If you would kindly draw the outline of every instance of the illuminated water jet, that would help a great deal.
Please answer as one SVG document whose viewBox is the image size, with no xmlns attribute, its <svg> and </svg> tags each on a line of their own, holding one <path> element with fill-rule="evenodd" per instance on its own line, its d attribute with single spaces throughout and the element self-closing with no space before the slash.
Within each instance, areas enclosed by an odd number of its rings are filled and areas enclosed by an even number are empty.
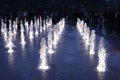
<svg viewBox="0 0 120 80">
<path fill-rule="evenodd" d="M 33 33 L 33 21 L 31 21 L 30 26 L 29 34 L 29 38 L 32 39 L 34 38 Z"/>
<path fill-rule="evenodd" d="M 16 35 L 17 33 L 17 24 L 14 20 L 13 25 L 13 34 Z"/>
<path fill-rule="evenodd" d="M 88 24 L 84 23 L 83 32 L 83 38 L 85 42 L 87 37 L 87 35 L 86 37 L 87 33 L 87 25 Z"/>
<path fill-rule="evenodd" d="M 12 22 L 13 21 L 9 20 L 9 31 L 12 30 Z"/>
<path fill-rule="evenodd" d="M 25 23 L 25 27 L 28 35 L 29 28 L 29 24 L 27 20 Z"/>
<path fill-rule="evenodd" d="M 8 53 L 13 53 L 14 52 L 13 47 L 15 47 L 13 43 L 12 34 L 11 30 L 10 32 L 9 30 L 9 35 L 6 47 L 8 48 Z"/>
<path fill-rule="evenodd" d="M 40 60 L 39 67 L 37 68 L 42 69 L 44 70 L 45 68 L 45 70 L 50 68 L 49 67 L 47 61 L 47 52 L 46 54 L 47 48 L 45 38 L 43 37 L 40 44 L 41 46 L 39 53 L 40 55 Z"/>
<path fill-rule="evenodd" d="M 42 31 L 42 18 L 40 16 L 39 21 L 40 19 L 39 24 L 39 29 L 41 33 Z"/>
<path fill-rule="evenodd" d="M 20 27 L 21 25 L 21 44 L 26 44 L 25 40 L 24 29 L 22 22 L 21 23 Z"/>
<path fill-rule="evenodd" d="M 81 36 L 83 36 L 83 32 L 84 34 L 83 29 L 83 25 L 85 23 L 78 18 L 77 19 L 77 25 L 76 23 L 77 27 L 77 28 Z"/>
<path fill-rule="evenodd" d="M 2 24 L 4 25 L 3 36 L 6 43 L 8 36 L 7 32 L 6 23 Z"/>
<path fill-rule="evenodd" d="M 53 44 L 54 46 L 57 45 L 58 38 L 56 37 L 58 37 L 56 32 L 54 30 L 53 35 Z"/>
<path fill-rule="evenodd" d="M 96 37 L 95 30 L 92 30 L 90 36 L 90 44 L 89 53 L 92 55 L 96 54 L 95 53 L 95 41 Z"/>
<path fill-rule="evenodd" d="M 101 36 L 99 45 L 98 50 L 98 60 L 97 71 L 102 72 L 106 71 L 106 58 L 107 56 L 105 48 L 104 38 L 102 37 Z"/>
<path fill-rule="evenodd" d="M 47 39 L 48 51 L 46 51 L 50 54 L 54 53 L 53 48 L 53 42 L 52 35 L 52 31 L 50 30 L 47 37 L 48 41 Z"/>
<path fill-rule="evenodd" d="M 85 42 L 87 46 L 91 43 L 89 42 L 90 40 L 90 29 L 91 28 L 87 27 L 86 39 Z"/>
<path fill-rule="evenodd" d="M 39 27 L 39 20 L 36 21 L 36 19 L 34 23 L 35 31 L 35 36 L 38 37 L 39 33 L 38 31 Z"/>
<path fill-rule="evenodd" d="M 1 32 L 4 32 L 4 23 L 2 18 L 1 21 Z"/>
</svg>

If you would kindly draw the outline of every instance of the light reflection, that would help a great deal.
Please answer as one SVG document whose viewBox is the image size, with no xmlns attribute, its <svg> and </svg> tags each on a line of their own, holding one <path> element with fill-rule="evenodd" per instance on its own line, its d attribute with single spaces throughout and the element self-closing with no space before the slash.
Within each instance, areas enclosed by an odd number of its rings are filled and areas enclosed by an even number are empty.
<svg viewBox="0 0 120 80">
<path fill-rule="evenodd" d="M 98 80 L 106 80 L 104 79 L 105 73 L 103 72 L 98 72 Z"/>
<path fill-rule="evenodd" d="M 21 54 L 24 62 L 26 60 L 25 57 L 26 59 L 25 53 L 25 49 L 24 49 Z"/>
<path fill-rule="evenodd" d="M 30 43 L 31 48 L 33 45 L 33 39 L 29 39 Z"/>
<path fill-rule="evenodd" d="M 13 67 L 14 65 L 14 55 L 12 54 L 8 54 L 8 61 L 10 66 Z"/>
<path fill-rule="evenodd" d="M 21 47 L 24 52 L 25 50 L 25 44 L 21 44 Z"/>
<path fill-rule="evenodd" d="M 94 63 L 94 55 L 89 55 L 89 58 L 92 66 Z"/>
<path fill-rule="evenodd" d="M 52 63 L 53 56 L 51 55 L 49 55 L 48 62 L 51 63 Z"/>
<path fill-rule="evenodd" d="M 46 70 L 40 70 L 42 71 L 42 75 L 40 76 L 42 76 L 42 80 L 47 80 L 47 74 Z"/>
</svg>

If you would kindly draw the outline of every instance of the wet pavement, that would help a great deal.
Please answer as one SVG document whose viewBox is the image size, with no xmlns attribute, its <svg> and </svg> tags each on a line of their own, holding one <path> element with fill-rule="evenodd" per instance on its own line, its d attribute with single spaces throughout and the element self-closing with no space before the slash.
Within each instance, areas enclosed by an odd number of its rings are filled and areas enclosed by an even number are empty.
<svg viewBox="0 0 120 80">
<path fill-rule="evenodd" d="M 0 36 L 0 80 L 120 80 L 120 63 L 119 58 L 120 60 L 120 54 L 116 54 L 113 52 L 112 52 L 110 47 L 106 48 L 107 50 L 107 62 L 106 60 L 107 69 L 105 72 L 99 73 L 96 69 L 97 63 L 98 65 L 98 61 L 97 57 L 98 57 L 97 53 L 99 40 L 100 36 L 97 36 L 96 43 L 96 53 L 94 56 L 90 56 L 89 53 L 88 49 L 85 48 L 85 45 L 82 38 L 79 33 L 76 27 L 73 27 L 66 25 L 65 29 L 60 37 L 60 39 L 57 45 L 56 51 L 52 56 L 48 55 L 48 61 L 50 68 L 50 69 L 46 71 L 40 70 L 38 69 L 39 61 L 39 53 L 41 36 L 39 34 L 39 38 L 35 37 L 32 42 L 33 42 L 32 45 L 28 37 L 26 35 L 26 46 L 22 49 L 20 42 L 20 38 L 18 34 L 14 42 L 15 46 L 14 51 L 15 52 L 11 54 L 7 53 L 8 48 L 7 50 L 5 47 L 4 39 L 3 38 L 1 34 Z M 111 45 L 111 44 L 109 41 L 106 46 Z"/>
</svg>

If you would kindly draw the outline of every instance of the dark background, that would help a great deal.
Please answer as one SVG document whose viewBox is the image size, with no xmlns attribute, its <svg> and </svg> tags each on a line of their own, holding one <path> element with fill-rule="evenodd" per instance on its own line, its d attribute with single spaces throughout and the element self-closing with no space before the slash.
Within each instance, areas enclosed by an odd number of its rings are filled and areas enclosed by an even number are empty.
<svg viewBox="0 0 120 80">
<path fill-rule="evenodd" d="M 34 18 L 35 16 L 40 17 L 38 16 L 42 16 L 42 18 L 47 18 L 44 16 L 51 16 L 53 20 L 53 23 L 57 23 L 62 17 L 64 17 L 68 18 L 70 26 L 71 25 L 76 25 L 76 21 L 79 16 L 80 19 L 84 19 L 85 23 L 86 21 L 89 26 L 90 22 L 92 26 L 97 26 L 98 23 L 100 24 L 98 21 L 99 18 L 101 22 L 102 16 L 105 20 L 105 24 L 104 24 L 108 31 L 110 31 L 110 32 L 114 30 L 120 35 L 120 0 L 0 0 L 0 19 L 6 19 L 6 17 L 8 21 L 10 19 L 14 20 L 16 17 L 20 19 L 18 20 L 22 20 L 26 17 L 28 18 L 27 20 L 35 19 Z M 26 14 L 28 15 L 24 16 L 24 12 L 28 13 Z M 92 21 L 92 22 L 89 21 L 93 20 Z"/>
<path fill-rule="evenodd" d="M 119 10 L 120 2 L 119 0 L 108 0 L 108 3 L 107 0 L 0 0 L 0 12 L 1 14 L 4 13 L 12 11 L 21 10 L 28 10 L 26 11 L 35 10 L 43 10 L 41 9 L 48 10 L 70 10 L 74 11 L 72 10 L 77 10 L 81 8 L 86 8 L 92 10 L 104 10 L 109 7 L 115 10 Z"/>
</svg>

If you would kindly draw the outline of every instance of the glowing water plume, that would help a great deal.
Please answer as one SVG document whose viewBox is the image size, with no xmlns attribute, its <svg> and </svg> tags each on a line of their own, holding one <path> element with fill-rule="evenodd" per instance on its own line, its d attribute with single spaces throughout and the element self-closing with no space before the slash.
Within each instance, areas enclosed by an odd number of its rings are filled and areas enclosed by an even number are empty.
<svg viewBox="0 0 120 80">
<path fill-rule="evenodd" d="M 86 38 L 85 42 L 87 46 L 91 43 L 89 42 L 90 40 L 89 41 L 90 37 L 90 29 L 91 28 L 87 27 Z"/>
<path fill-rule="evenodd" d="M 95 53 L 95 49 L 94 51 L 95 47 L 95 41 L 96 37 L 95 30 L 92 30 L 90 36 L 90 44 L 89 53 L 92 55 L 96 54 Z"/>
<path fill-rule="evenodd" d="M 9 31 L 9 35 L 6 47 L 8 48 L 8 53 L 13 53 L 14 52 L 13 47 L 15 47 L 13 42 L 12 33 L 13 32 Z"/>
<path fill-rule="evenodd" d="M 9 30 L 12 30 L 12 22 L 13 21 L 9 20 Z"/>
<path fill-rule="evenodd" d="M 65 26 L 65 19 L 63 17 L 60 21 L 60 22 L 53 26 L 53 44 L 55 48 L 59 40 L 60 36 L 62 33 Z"/>
<path fill-rule="evenodd" d="M 81 36 L 82 34 L 83 36 L 83 25 L 85 23 L 78 18 L 77 19 L 77 28 Z"/>
<path fill-rule="evenodd" d="M 65 24 L 65 18 L 62 18 L 58 24 L 58 26 L 61 26 L 59 27 L 58 28 L 58 35 L 60 36 L 62 34 Z"/>
<path fill-rule="evenodd" d="M 42 33 L 43 32 L 42 27 L 41 25 L 39 28 L 40 29 L 40 33 Z"/>
<path fill-rule="evenodd" d="M 35 36 L 38 37 L 39 33 L 38 30 L 38 26 L 35 27 L 37 27 L 35 32 Z"/>
<path fill-rule="evenodd" d="M 7 32 L 6 23 L 3 24 L 4 27 L 3 36 L 6 43 L 8 36 Z"/>
<path fill-rule="evenodd" d="M 12 34 L 13 36 L 13 34 L 11 30 L 8 32 L 8 39 L 6 43 L 6 46 L 4 47 L 9 48 L 11 45 L 14 46 L 12 40 L 13 42 Z"/>
<path fill-rule="evenodd" d="M 4 28 L 2 32 L 3 40 L 4 38 L 4 40 L 5 45 L 8 39 L 8 32 L 6 27 L 6 23 L 4 23 L 1 25 L 5 27 Z M 2 27 L 1 26 L 1 28 L 2 28 Z"/>
<path fill-rule="evenodd" d="M 84 21 L 81 21 L 80 25 L 81 29 L 81 35 L 85 34 L 84 33 L 83 29 L 84 31 Z"/>
<path fill-rule="evenodd" d="M 34 38 L 33 33 L 33 21 L 31 21 L 30 26 L 29 34 L 29 38 L 32 39 Z"/>
<path fill-rule="evenodd" d="M 34 26 L 35 28 L 37 24 L 36 20 L 36 17 L 34 17 Z"/>
<path fill-rule="evenodd" d="M 57 28 L 58 27 L 54 26 L 53 31 L 53 45 L 56 46 L 58 41 L 58 37 L 60 37 L 58 35 Z"/>
<path fill-rule="evenodd" d="M 87 23 L 85 23 L 78 18 L 77 21 L 77 25 L 76 23 L 77 27 L 77 28 L 85 43 L 86 50 L 87 49 L 88 49 L 90 42 L 89 43 L 90 39 L 89 41 L 90 37 L 90 29 L 87 25 Z"/>
<path fill-rule="evenodd" d="M 2 18 L 1 21 L 1 32 L 4 32 L 4 23 Z"/>
<path fill-rule="evenodd" d="M 27 43 L 25 41 L 24 28 L 22 23 L 21 21 L 20 27 L 21 25 L 21 43 L 22 45 Z"/>
<path fill-rule="evenodd" d="M 39 18 L 37 18 L 36 23 L 36 24 L 38 27 L 38 29 L 40 25 L 40 21 Z"/>
<path fill-rule="evenodd" d="M 90 41 L 90 28 L 88 27 L 86 27 L 86 31 L 84 35 L 85 37 L 84 36 L 85 40 L 84 38 L 85 45 L 85 48 L 88 49 L 89 49 Z"/>
<path fill-rule="evenodd" d="M 17 33 L 17 24 L 14 20 L 13 22 L 13 34 L 16 35 Z"/>
<path fill-rule="evenodd" d="M 98 60 L 97 71 L 102 72 L 106 71 L 106 58 L 107 56 L 105 48 L 105 44 L 104 41 L 105 43 L 103 36 L 102 38 L 101 36 L 100 41 L 98 49 Z"/>
<path fill-rule="evenodd" d="M 53 38 L 52 34 L 52 30 L 50 30 L 48 34 L 47 39 L 48 51 L 46 51 L 50 54 L 54 53 L 53 48 L 53 39 L 51 38 Z"/>
<path fill-rule="evenodd" d="M 76 26 L 79 31 L 80 21 L 81 21 L 78 17 L 77 20 Z"/>
<path fill-rule="evenodd" d="M 39 67 L 37 68 L 42 69 L 46 69 L 44 70 L 49 69 L 49 67 L 47 61 L 47 52 L 46 54 L 47 48 L 45 38 L 43 37 L 40 44 L 41 47 L 39 52 L 40 56 L 40 60 Z"/>
<path fill-rule="evenodd" d="M 87 31 L 87 25 L 88 24 L 84 23 L 83 32 L 83 36 L 84 42 L 86 40 L 87 36 L 86 37 Z"/>
<path fill-rule="evenodd" d="M 42 18 L 40 16 L 39 21 L 40 19 L 39 24 L 39 29 L 41 33 L 42 31 Z"/>
<path fill-rule="evenodd" d="M 36 25 L 37 33 L 39 34 L 40 22 L 39 18 L 37 18 Z"/>
<path fill-rule="evenodd" d="M 21 48 L 23 52 L 22 54 L 24 54 L 25 52 L 25 48 L 26 50 L 25 46 L 27 46 L 25 44 L 21 44 Z M 23 56 L 24 55 L 22 55 L 22 56 Z"/>
<path fill-rule="evenodd" d="M 16 18 L 15 23 L 15 27 L 17 31 L 18 28 L 18 18 Z"/>
<path fill-rule="evenodd" d="M 35 20 L 34 24 L 35 30 L 35 36 L 38 37 L 39 33 L 38 31 L 39 27 L 39 22 Z"/>
<path fill-rule="evenodd" d="M 13 33 L 13 37 L 15 41 L 16 40 L 17 34 L 18 25 L 17 24 L 17 20 L 15 21 L 13 21 L 13 26 L 12 24 L 13 28 L 12 26 Z"/>
<path fill-rule="evenodd" d="M 27 20 L 25 23 L 26 30 L 28 35 L 29 28 L 29 26 L 28 28 L 29 24 Z"/>
<path fill-rule="evenodd" d="M 49 18 L 48 20 L 48 24 L 47 24 L 49 27 L 52 26 L 53 22 L 52 24 L 52 18 Z"/>
<path fill-rule="evenodd" d="M 45 19 L 45 25 L 46 31 L 49 27 L 49 19 L 47 19 L 49 18 Z"/>
<path fill-rule="evenodd" d="M 46 28 L 49 29 L 52 25 L 52 18 L 48 17 L 47 18 L 45 21 L 46 23 Z"/>
</svg>

